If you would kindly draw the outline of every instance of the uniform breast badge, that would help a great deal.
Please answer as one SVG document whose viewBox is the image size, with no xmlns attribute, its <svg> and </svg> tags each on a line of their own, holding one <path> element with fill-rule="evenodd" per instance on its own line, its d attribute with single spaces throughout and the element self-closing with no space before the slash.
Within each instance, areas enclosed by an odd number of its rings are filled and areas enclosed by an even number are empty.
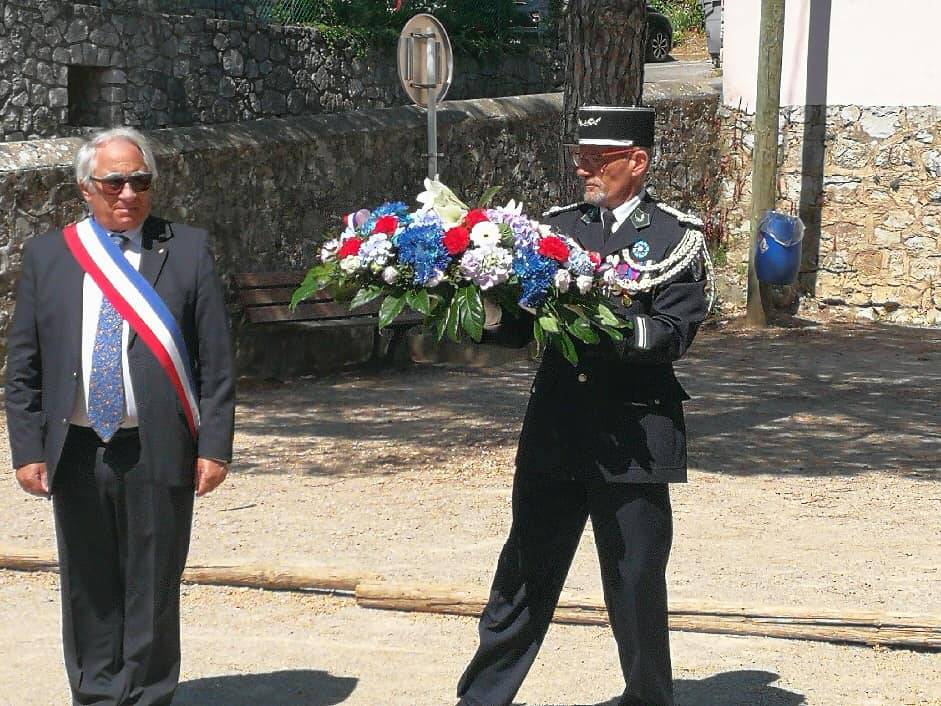
<svg viewBox="0 0 941 706">
<path fill-rule="evenodd" d="M 650 245 L 644 240 L 638 240 L 632 245 L 631 250 L 632 257 L 637 261 L 647 258 L 650 252 Z"/>
</svg>

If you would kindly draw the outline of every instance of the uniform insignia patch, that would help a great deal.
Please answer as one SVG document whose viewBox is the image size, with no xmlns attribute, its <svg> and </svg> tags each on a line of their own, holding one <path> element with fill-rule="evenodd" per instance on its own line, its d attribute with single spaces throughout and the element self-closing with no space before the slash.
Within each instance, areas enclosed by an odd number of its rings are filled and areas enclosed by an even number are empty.
<svg viewBox="0 0 941 706">
<path fill-rule="evenodd" d="M 600 221 L 600 208 L 592 207 L 587 210 L 583 214 L 580 219 L 582 223 L 588 224 Z"/>
<path fill-rule="evenodd" d="M 643 260 L 650 254 L 650 246 L 645 240 L 638 240 L 631 248 L 632 257 L 636 260 Z"/>
<path fill-rule="evenodd" d="M 650 214 L 640 208 L 636 208 L 631 214 L 630 219 L 635 228 L 639 230 L 648 227 L 651 221 Z"/>
</svg>

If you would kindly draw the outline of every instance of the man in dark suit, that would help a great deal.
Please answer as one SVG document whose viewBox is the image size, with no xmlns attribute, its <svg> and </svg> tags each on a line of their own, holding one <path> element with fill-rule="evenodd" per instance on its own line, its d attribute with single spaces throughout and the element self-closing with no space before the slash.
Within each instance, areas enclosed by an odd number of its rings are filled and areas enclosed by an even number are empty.
<svg viewBox="0 0 941 706">
<path fill-rule="evenodd" d="M 611 301 L 620 316 L 634 325 L 621 344 L 604 338 L 599 345 L 578 345 L 579 364 L 573 366 L 554 348 L 547 349 L 534 381 L 518 447 L 513 493 L 513 523 L 499 561 L 489 600 L 480 620 L 480 645 L 458 685 L 459 706 L 505 706 L 511 704 L 543 640 L 587 518 L 591 517 L 599 557 L 606 603 L 626 684 L 621 706 L 673 706 L 665 572 L 672 539 L 672 518 L 668 484 L 686 480 L 686 441 L 682 402 L 688 398 L 671 366 L 687 349 L 707 311 L 700 251 L 671 263 L 670 255 L 692 249 L 680 244 L 702 243 L 694 219 L 655 202 L 644 188 L 654 136 L 653 109 L 592 107 L 579 110 L 579 144 L 573 147 L 574 162 L 585 189 L 584 202 L 549 210 L 546 222 L 604 258 L 615 255 L 646 267 L 632 296 L 619 296 Z M 532 319 L 525 316 L 500 322 L 498 310 L 488 308 L 490 342 L 522 345 L 531 337 Z"/>
<path fill-rule="evenodd" d="M 98 135 L 81 148 L 76 158 L 76 179 L 92 215 L 78 224 L 38 236 L 25 243 L 13 321 L 8 336 L 6 407 L 15 476 L 26 492 L 53 499 L 59 556 L 65 660 L 74 704 L 143 705 L 170 704 L 178 681 L 180 665 L 179 586 L 189 546 L 194 495 L 205 495 L 224 480 L 233 447 L 234 379 L 228 318 L 221 287 L 207 245 L 207 232 L 151 216 L 150 186 L 157 175 L 153 155 L 143 134 L 121 127 Z M 178 371 L 190 372 L 175 379 L 153 331 L 128 325 L 135 317 L 108 293 L 79 256 L 83 251 L 69 236 L 81 231 L 92 238 L 84 244 L 108 243 L 114 262 L 141 277 L 142 291 L 165 307 L 167 328 L 177 330 Z"/>
</svg>

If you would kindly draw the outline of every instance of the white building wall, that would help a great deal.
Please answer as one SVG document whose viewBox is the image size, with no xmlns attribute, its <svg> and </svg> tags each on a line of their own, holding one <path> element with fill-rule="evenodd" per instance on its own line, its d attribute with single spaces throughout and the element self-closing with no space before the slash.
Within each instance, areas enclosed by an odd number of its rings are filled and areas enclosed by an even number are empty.
<svg viewBox="0 0 941 706">
<path fill-rule="evenodd" d="M 784 41 L 781 106 L 828 105 L 889 106 L 922 106 L 941 105 L 941 61 L 938 57 L 941 49 L 941 0 L 786 0 L 786 23 Z M 725 106 L 754 112 L 758 65 L 761 0 L 724 0 L 723 92 Z"/>
</svg>

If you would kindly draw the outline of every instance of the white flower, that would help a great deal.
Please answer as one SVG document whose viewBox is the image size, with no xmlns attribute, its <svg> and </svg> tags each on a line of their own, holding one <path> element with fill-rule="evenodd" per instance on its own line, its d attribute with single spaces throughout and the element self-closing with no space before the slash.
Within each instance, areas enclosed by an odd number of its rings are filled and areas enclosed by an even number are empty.
<svg viewBox="0 0 941 706">
<path fill-rule="evenodd" d="M 505 211 L 517 216 L 522 216 L 523 204 L 522 202 L 517 203 L 515 200 L 511 199 L 504 208 Z"/>
<path fill-rule="evenodd" d="M 499 228 L 495 223 L 488 221 L 484 221 L 475 224 L 470 233 L 470 237 L 475 246 L 483 248 L 488 247 L 494 247 L 499 245 L 501 234 Z"/>
<path fill-rule="evenodd" d="M 394 285 L 399 276 L 399 271 L 395 267 L 391 266 L 387 266 L 382 272 L 382 277 L 383 281 L 390 285 Z"/>
<path fill-rule="evenodd" d="M 613 254 L 605 257 L 605 262 L 608 263 L 611 267 L 615 267 L 620 264 L 621 260 L 620 256 L 617 254 Z"/>
<path fill-rule="evenodd" d="M 426 179 L 424 181 L 425 191 L 420 193 L 417 197 L 417 201 L 426 207 L 433 208 L 441 218 L 446 229 L 453 227 L 459 224 L 469 209 L 450 189 L 437 180 Z"/>
<path fill-rule="evenodd" d="M 535 228 L 539 232 L 542 237 L 553 235 L 552 227 L 549 225 L 532 221 L 532 223 Z"/>
<path fill-rule="evenodd" d="M 592 289 L 593 281 L 593 277 L 588 275 L 579 275 L 576 279 L 576 285 L 580 294 L 585 295 Z"/>
<path fill-rule="evenodd" d="M 555 286 L 559 292 L 564 294 L 568 291 L 571 284 L 571 275 L 568 270 L 561 268 L 555 273 L 554 282 Z"/>
<path fill-rule="evenodd" d="M 612 268 L 605 270 L 602 275 L 602 279 L 605 284 L 612 286 L 618 284 L 619 279 L 616 270 Z"/>
<path fill-rule="evenodd" d="M 351 274 L 362 267 L 362 259 L 357 255 L 351 255 L 344 258 L 340 261 L 340 269 L 347 274 Z"/>
<path fill-rule="evenodd" d="M 443 281 L 444 277 L 444 272 L 440 270 L 436 270 L 434 275 L 427 280 L 423 285 L 427 288 L 433 288 L 439 285 Z"/>
<path fill-rule="evenodd" d="M 334 260 L 340 244 L 339 239 L 331 239 L 323 244 L 321 251 L 321 260 L 324 262 L 328 262 Z"/>
</svg>

